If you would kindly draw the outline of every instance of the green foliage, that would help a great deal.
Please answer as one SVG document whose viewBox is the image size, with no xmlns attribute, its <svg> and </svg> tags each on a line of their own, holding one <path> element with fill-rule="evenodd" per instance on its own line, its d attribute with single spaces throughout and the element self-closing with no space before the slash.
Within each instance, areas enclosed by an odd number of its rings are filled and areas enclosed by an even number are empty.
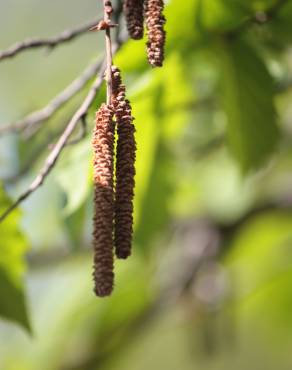
<svg viewBox="0 0 292 370">
<path fill-rule="evenodd" d="M 18 323 L 30 331 L 30 325 L 27 312 L 25 295 L 22 278 L 25 269 L 24 254 L 27 249 L 27 242 L 23 234 L 19 228 L 20 213 L 16 211 L 6 220 L 0 224 L 0 232 L 1 236 L 0 247 L 0 296 L 2 297 L 0 301 L 0 316 Z M 11 205 L 11 202 L 5 194 L 2 186 L 1 188 L 0 197 L 0 209 L 1 213 Z"/>
<path fill-rule="evenodd" d="M 291 228 L 292 216 L 291 212 L 283 211 L 270 211 L 254 217 L 243 226 L 236 237 L 231 244 L 230 251 L 225 261 L 229 269 L 231 274 L 235 273 L 234 278 L 234 287 L 236 287 L 236 298 L 234 303 L 239 313 L 244 320 L 251 318 L 260 322 L 261 330 L 271 330 L 276 337 L 274 345 L 277 345 L 276 338 L 282 337 L 286 338 L 290 336 L 289 328 L 291 324 L 290 314 L 292 307 L 292 293 L 291 289 L 292 277 L 291 243 L 292 239 L 292 232 Z"/>
<path fill-rule="evenodd" d="M 249 14 L 246 7 L 242 6 L 239 2 L 227 0 L 198 0 L 198 17 L 197 17 L 199 24 L 203 27 L 205 31 L 207 30 L 211 32 L 217 32 L 221 33 L 232 30 L 240 25 Z"/>
<path fill-rule="evenodd" d="M 65 207 L 64 208 L 64 214 L 68 216 L 75 212 L 85 201 L 88 197 L 91 189 L 91 179 L 89 176 L 89 171 L 92 167 L 91 162 L 92 155 L 90 143 L 87 139 L 70 148 L 67 152 L 67 156 L 63 157 L 56 170 L 55 174 L 57 181 L 65 193 L 67 198 Z"/>
<path fill-rule="evenodd" d="M 31 240 L 33 263 L 30 270 L 32 318 L 37 338 L 33 343 L 11 330 L 11 345 L 0 331 L 0 369 L 50 370 L 65 369 L 88 370 L 157 369 L 190 370 L 195 367 L 203 370 L 290 369 L 291 335 L 292 282 L 291 265 L 292 226 L 291 206 L 292 172 L 291 133 L 291 63 L 292 10 L 291 1 L 284 1 L 277 9 L 278 0 L 170 0 L 166 5 L 167 29 L 166 59 L 163 68 L 150 69 L 145 56 L 145 40 L 127 42 L 114 58 L 122 73 L 135 118 L 137 146 L 134 241 L 133 256 L 127 261 L 116 261 L 116 285 L 114 295 L 106 300 L 97 300 L 92 293 L 91 269 L 92 193 L 92 151 L 90 142 L 95 110 L 105 98 L 105 87 L 102 88 L 88 114 L 88 136 L 76 145 L 67 147 L 43 188 L 38 194 L 43 210 L 35 212 L 37 199 L 28 200 L 21 215 L 17 209 L 0 227 L 0 295 L 0 315 L 29 329 L 23 278 L 27 248 L 26 234 L 33 235 L 37 224 L 38 234 L 45 235 L 47 249 L 43 250 L 42 242 Z M 19 139 L 20 143 L 5 142 L 11 151 L 7 157 L 19 155 L 21 164 L 47 146 L 50 130 L 58 131 L 60 118 L 47 123 L 41 134 L 28 143 Z M 79 68 L 80 57 L 65 56 L 56 54 L 57 70 L 69 60 Z M 16 164 L 0 152 L 0 170 Z M 12 203 L 1 189 L 0 202 L 2 211 Z M 61 111 L 59 117 L 68 117 L 75 103 Z M 12 194 L 18 195 L 21 185 L 10 188 Z M 33 171 L 31 167 L 24 181 L 30 180 Z M 18 75 L 15 90 L 20 88 Z M 46 204 L 51 211 L 46 217 Z M 61 74 L 68 75 L 62 67 Z"/>
<path fill-rule="evenodd" d="M 229 143 L 231 150 L 244 172 L 262 165 L 269 154 L 273 152 L 279 136 L 276 121 L 276 112 L 273 99 L 274 95 L 274 86 L 273 81 L 264 64 L 261 60 L 251 48 L 242 42 L 237 40 L 226 42 L 220 45 L 220 61 L 222 69 L 221 81 L 222 95 L 222 100 L 226 113 L 228 121 L 227 127 Z"/>
</svg>

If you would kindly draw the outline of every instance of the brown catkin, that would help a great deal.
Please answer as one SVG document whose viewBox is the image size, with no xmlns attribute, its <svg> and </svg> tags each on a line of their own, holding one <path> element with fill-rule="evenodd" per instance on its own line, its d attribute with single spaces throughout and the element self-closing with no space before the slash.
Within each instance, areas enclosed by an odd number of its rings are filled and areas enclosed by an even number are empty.
<svg viewBox="0 0 292 370">
<path fill-rule="evenodd" d="M 115 230 L 114 234 L 116 257 L 124 259 L 131 255 L 131 250 L 133 231 L 133 203 L 135 180 L 135 161 L 136 155 L 135 128 L 133 124 L 133 120 L 130 102 L 125 99 L 125 87 L 122 83 L 119 69 L 113 65 L 112 70 L 113 94 L 113 103 L 117 124 L 118 141 L 117 142 L 116 169 L 115 209 Z"/>
<path fill-rule="evenodd" d="M 164 0 L 145 0 L 145 14 L 147 33 L 148 37 L 147 46 L 147 52 L 149 63 L 154 67 L 160 67 L 163 65 L 164 57 L 164 49 L 165 45 L 166 33 L 164 27 L 166 20 L 163 14 L 164 4 Z"/>
<path fill-rule="evenodd" d="M 94 259 L 94 271 L 93 275 L 95 284 L 95 291 L 96 295 L 101 297 L 110 295 L 113 289 L 114 280 L 113 263 L 113 229 L 114 207 L 113 174 L 114 135 L 113 109 L 104 103 L 96 114 L 96 125 L 93 133 L 94 167 L 94 200 L 93 237 Z"/>
<path fill-rule="evenodd" d="M 142 39 L 144 34 L 144 9 L 143 11 L 144 4 L 144 0 L 124 0 L 124 4 L 123 6 L 127 27 L 128 31 L 131 38 L 134 39 L 139 40 L 137 39 Z"/>
</svg>

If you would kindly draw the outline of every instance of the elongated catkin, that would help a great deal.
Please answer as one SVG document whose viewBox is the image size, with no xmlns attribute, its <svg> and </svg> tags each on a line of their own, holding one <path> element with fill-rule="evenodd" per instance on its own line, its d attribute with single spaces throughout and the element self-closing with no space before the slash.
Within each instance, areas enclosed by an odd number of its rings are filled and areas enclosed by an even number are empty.
<svg viewBox="0 0 292 370">
<path fill-rule="evenodd" d="M 113 117 L 114 113 L 111 107 L 103 103 L 96 115 L 96 124 L 94 130 L 92 143 L 94 152 L 94 204 L 93 235 L 94 261 L 94 271 L 93 275 L 95 284 L 95 292 L 97 296 L 105 296 L 110 295 L 113 289 L 114 282 L 113 263 L 113 229 L 114 207 L 113 178 L 114 135 L 114 128 Z"/>
<path fill-rule="evenodd" d="M 133 231 L 133 203 L 135 180 L 135 162 L 136 154 L 135 129 L 133 122 L 132 112 L 130 103 L 125 97 L 125 87 L 122 83 L 119 69 L 113 65 L 112 70 L 113 94 L 113 103 L 117 124 L 117 131 L 118 135 L 116 161 L 116 178 L 115 201 L 115 222 L 114 241 L 116 254 L 118 258 L 124 259 L 131 255 L 131 250 Z"/>
</svg>

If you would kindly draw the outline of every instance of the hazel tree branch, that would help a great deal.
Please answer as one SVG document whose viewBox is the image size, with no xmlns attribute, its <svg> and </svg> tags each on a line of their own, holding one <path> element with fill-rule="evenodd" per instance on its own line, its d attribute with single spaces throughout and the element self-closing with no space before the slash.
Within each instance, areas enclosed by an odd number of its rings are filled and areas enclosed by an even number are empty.
<svg viewBox="0 0 292 370">
<path fill-rule="evenodd" d="M 101 61 L 97 61 L 91 65 L 79 76 L 43 108 L 34 112 L 19 120 L 14 123 L 5 124 L 0 127 L 0 135 L 11 133 L 16 133 L 20 132 L 24 130 L 26 134 L 26 137 L 29 137 L 35 133 L 39 127 L 41 123 L 47 120 L 66 103 L 81 90 L 92 77 L 97 73 L 100 68 L 102 63 Z"/>
<path fill-rule="evenodd" d="M 104 68 L 102 68 L 101 72 L 96 79 L 93 84 L 88 94 L 83 102 L 79 108 L 75 113 L 71 119 L 51 152 L 47 158 L 42 168 L 39 173 L 31 184 L 25 192 L 19 196 L 17 200 L 0 216 L 0 222 L 4 221 L 5 218 L 17 207 L 44 183 L 44 181 L 55 165 L 61 153 L 68 142 L 70 137 L 75 129 L 80 120 L 86 115 L 89 108 L 94 100 L 98 90 L 103 82 L 103 74 Z"/>
<path fill-rule="evenodd" d="M 17 199 L 0 217 L 0 222 L 3 222 L 10 213 L 15 209 L 34 192 L 42 185 L 54 167 L 63 150 L 67 145 L 72 134 L 80 121 L 82 121 L 87 114 L 89 109 L 95 98 L 97 93 L 103 82 L 106 63 L 104 63 L 101 68 L 99 73 L 92 86 L 89 92 L 80 106 L 71 119 L 54 147 L 49 155 L 45 161 L 43 166 L 38 174 L 27 190 L 22 193 Z M 113 53 L 117 52 L 121 45 L 122 44 L 116 44 L 113 48 Z"/>
<path fill-rule="evenodd" d="M 49 38 L 38 38 L 28 39 L 17 43 L 13 45 L 6 50 L 0 52 L 0 61 L 10 58 L 14 57 L 25 50 L 39 48 L 43 48 L 47 47 L 52 49 L 61 44 L 67 42 L 71 41 L 81 35 L 87 32 L 89 28 L 93 27 L 97 23 L 97 19 L 94 19 L 81 26 L 63 31 L 62 33 L 56 36 Z"/>
<path fill-rule="evenodd" d="M 43 153 L 47 150 L 51 151 L 54 147 L 53 142 L 58 139 L 63 132 L 66 124 L 64 126 L 64 119 L 62 119 L 57 126 L 57 130 L 50 132 L 46 135 L 44 140 L 42 140 L 32 152 L 29 157 L 17 172 L 8 176 L 3 178 L 3 183 L 10 185 L 15 184 L 22 177 L 28 174 L 35 165 L 40 159 Z M 77 144 L 86 137 L 87 133 L 87 127 L 88 123 L 87 121 L 87 117 L 82 117 L 80 121 L 81 126 L 79 131 L 75 138 L 72 138 L 69 142 L 68 140 L 67 146 Z M 70 118 L 69 119 L 65 119 L 65 123 L 68 123 Z M 71 117 L 73 113 L 72 112 L 67 117 Z"/>
</svg>

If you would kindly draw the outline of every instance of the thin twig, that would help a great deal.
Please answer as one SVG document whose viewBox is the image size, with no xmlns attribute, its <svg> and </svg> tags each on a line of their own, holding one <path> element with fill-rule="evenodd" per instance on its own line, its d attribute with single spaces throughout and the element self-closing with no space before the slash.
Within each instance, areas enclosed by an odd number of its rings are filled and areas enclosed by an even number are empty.
<svg viewBox="0 0 292 370">
<path fill-rule="evenodd" d="M 111 70 L 112 66 L 112 50 L 111 33 L 111 29 L 112 28 L 108 27 L 105 29 L 106 51 L 106 72 L 107 94 L 107 105 L 111 105 L 112 91 L 112 74 Z M 105 0 L 103 0 L 104 10 L 104 21 L 108 24 L 112 23 L 111 22 L 111 15 L 113 11 L 112 4 L 111 6 L 111 1 Z"/>
<path fill-rule="evenodd" d="M 8 133 L 16 133 L 25 130 L 27 138 L 34 134 L 38 128 L 41 123 L 47 120 L 66 103 L 83 88 L 86 84 L 97 72 L 101 66 L 102 61 L 97 61 L 91 65 L 79 76 L 50 102 L 43 108 L 30 114 L 22 119 L 14 123 L 6 124 L 0 127 L 0 135 Z"/>
<path fill-rule="evenodd" d="M 75 28 L 63 31 L 62 33 L 54 37 L 49 38 L 29 39 L 17 43 L 4 51 L 0 52 L 0 61 L 6 59 L 11 58 L 15 56 L 21 52 L 28 49 L 41 48 L 46 47 L 53 48 L 57 46 L 62 43 L 68 42 L 85 33 L 93 26 L 97 23 L 97 18 L 83 25 Z"/>
<path fill-rule="evenodd" d="M 64 117 L 56 127 L 58 129 L 45 135 L 45 139 L 40 141 L 36 147 L 32 151 L 28 158 L 21 167 L 18 172 L 15 173 L 2 179 L 5 184 L 11 185 L 17 183 L 17 181 L 31 171 L 39 160 L 41 159 L 44 152 L 48 150 L 48 149 L 52 151 L 53 147 L 51 143 L 58 139 L 63 132 L 69 120 L 70 119 L 65 120 L 66 125 L 64 125 Z M 67 116 L 72 117 L 72 113 Z"/>
</svg>

